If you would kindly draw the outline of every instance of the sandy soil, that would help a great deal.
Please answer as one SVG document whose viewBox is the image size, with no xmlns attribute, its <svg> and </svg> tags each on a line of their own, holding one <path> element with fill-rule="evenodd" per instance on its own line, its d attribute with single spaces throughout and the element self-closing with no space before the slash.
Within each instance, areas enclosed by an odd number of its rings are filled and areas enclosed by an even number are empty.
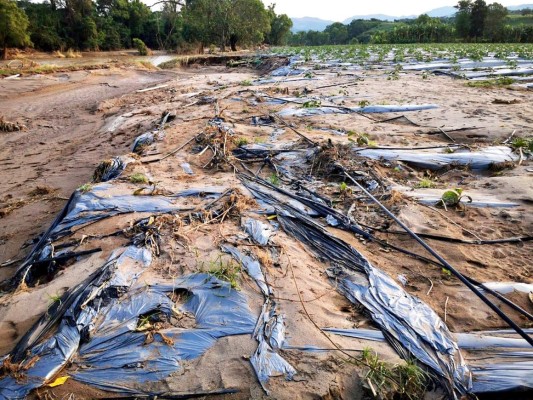
<svg viewBox="0 0 533 400">
<path fill-rule="evenodd" d="M 204 96 L 216 96 L 221 115 L 234 126 L 235 138 L 246 138 L 247 143 L 290 142 L 300 138 L 286 126 L 280 138 L 272 140 L 273 127 L 251 127 L 250 117 L 272 113 L 288 107 L 257 102 L 255 89 L 276 96 L 306 89 L 316 96 L 343 96 L 342 105 L 355 106 L 364 99 L 372 104 L 439 104 L 437 109 L 404 114 L 418 126 L 402 121 L 379 123 L 383 116 L 335 115 L 285 119 L 291 125 L 314 141 L 348 145 L 351 138 L 332 134 L 316 128 L 332 128 L 366 134 L 380 146 L 418 146 L 451 144 L 439 129 L 472 128 L 448 133 L 457 142 L 477 148 L 504 141 L 509 135 L 524 136 L 532 133 L 531 92 L 472 88 L 445 76 L 423 79 L 422 74 L 413 72 L 391 81 L 380 71 L 361 72 L 362 81 L 347 75 L 317 75 L 319 79 L 258 86 L 243 84 L 258 77 L 253 70 L 195 66 L 178 72 L 115 70 L 71 73 L 0 82 L 0 108 L 6 118 L 26 124 L 28 131 L 5 134 L 0 156 L 3 167 L 1 173 L 0 262 L 21 258 L 30 250 L 23 245 L 43 232 L 74 189 L 90 180 L 95 166 L 104 158 L 128 153 L 134 138 L 157 125 L 162 113 L 168 110 L 177 115 L 165 130 L 165 139 L 145 150 L 144 157 L 129 165 L 117 183 L 117 191 L 130 192 L 139 187 L 127 180 L 133 173 L 142 173 L 172 193 L 184 188 L 211 186 L 242 187 L 230 168 L 204 169 L 211 157 L 210 153 L 194 154 L 191 145 L 160 162 L 156 160 L 180 146 L 206 128 L 206 122 L 216 114 L 215 104 L 196 104 Z M 529 160 L 514 168 L 480 174 L 461 167 L 438 173 L 411 168 L 398 171 L 374 160 L 366 162 L 382 180 L 414 189 L 422 178 L 430 178 L 438 190 L 461 186 L 468 195 L 518 203 L 518 207 L 445 209 L 427 207 L 403 196 L 386 204 L 416 232 L 466 239 L 496 239 L 530 235 L 533 230 L 533 182 Z M 158 384 L 166 390 L 181 392 L 239 388 L 240 394 L 224 396 L 229 399 L 259 398 L 296 399 L 358 399 L 366 397 L 360 378 L 365 370 L 346 362 L 339 352 L 282 351 L 285 358 L 299 371 L 294 383 L 272 378 L 270 398 L 262 390 L 247 359 L 257 346 L 251 337 L 232 337 L 220 340 L 203 357 L 187 362 L 184 371 Z M 272 262 L 264 266 L 286 320 L 289 345 L 332 348 L 331 339 L 338 347 L 359 351 L 370 345 L 393 364 L 400 361 L 390 346 L 323 334 L 315 327 L 372 328 L 372 322 L 333 289 L 324 273 L 325 266 L 300 244 L 279 229 L 269 249 L 253 248 L 256 255 Z M 504 323 L 460 283 L 436 267 L 332 228 L 333 233 L 352 245 L 395 279 L 401 274 L 407 278 L 406 290 L 431 306 L 455 333 L 506 327 Z M 50 297 L 75 285 L 102 264 L 112 250 L 127 243 L 124 238 L 88 239 L 77 250 L 100 246 L 104 250 L 63 269 L 53 280 L 3 297 L 0 301 L 0 354 L 6 354 L 48 306 Z M 507 281 L 532 283 L 532 242 L 484 246 L 431 241 L 431 245 L 462 272 L 482 282 Z M 161 279 L 206 269 L 211 261 L 220 256 L 219 242 L 242 243 L 238 216 L 222 223 L 187 230 L 186 238 L 169 233 L 163 240 L 161 257 L 156 260 L 149 279 Z M 349 212 L 360 222 L 378 228 L 400 231 L 372 206 L 363 206 L 355 193 L 339 194 L 339 181 L 325 176 L 319 192 L 334 199 L 339 211 Z M 77 231 L 71 239 L 103 235 L 128 226 L 144 215 L 136 214 L 108 219 Z M 64 386 L 39 390 L 57 399 L 73 394 L 78 398 L 96 398 L 108 395 L 70 380 Z M 242 273 L 239 283 L 254 312 L 259 313 L 262 298 L 253 282 Z M 378 232 L 378 237 L 422 255 L 422 250 L 405 235 Z M 526 293 L 513 293 L 508 297 L 531 313 L 533 306 Z M 169 86 L 144 93 L 135 93 L 137 89 L 164 83 Z M 531 324 L 516 313 L 504 308 L 522 327 Z M 0 278 L 7 278 L 15 271 L 13 266 L 0 268 Z M 514 105 L 492 104 L 495 99 L 518 100 Z M 188 162 L 196 175 L 187 175 L 180 165 Z M 266 167 L 261 174 L 266 179 L 273 173 Z M 36 187 L 47 187 L 45 191 L 30 194 Z M 342 159 L 348 164 L 362 160 Z"/>
</svg>

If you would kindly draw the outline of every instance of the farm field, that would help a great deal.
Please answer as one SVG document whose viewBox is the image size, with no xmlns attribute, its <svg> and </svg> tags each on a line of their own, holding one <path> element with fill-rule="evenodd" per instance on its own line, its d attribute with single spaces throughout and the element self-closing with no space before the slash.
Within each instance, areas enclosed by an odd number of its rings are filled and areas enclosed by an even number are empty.
<svg viewBox="0 0 533 400">
<path fill-rule="evenodd" d="M 213 56 L 188 62 L 170 62 L 152 70 L 114 63 L 107 68 L 40 74 L 18 71 L 20 76 L 0 80 L 2 188 L 0 194 L 0 356 L 4 365 L 0 379 L 0 399 L 20 397 L 62 399 L 129 397 L 259 399 L 459 398 L 472 394 L 525 400 L 533 389 L 531 337 L 533 302 L 531 258 L 533 223 L 533 44 L 437 44 L 433 45 L 371 45 L 277 48 L 229 59 L 226 65 L 214 65 Z M 394 219 L 420 237 L 451 266 L 452 270 L 420 246 Z M 478 291 L 503 314 L 499 315 L 473 292 Z"/>
</svg>

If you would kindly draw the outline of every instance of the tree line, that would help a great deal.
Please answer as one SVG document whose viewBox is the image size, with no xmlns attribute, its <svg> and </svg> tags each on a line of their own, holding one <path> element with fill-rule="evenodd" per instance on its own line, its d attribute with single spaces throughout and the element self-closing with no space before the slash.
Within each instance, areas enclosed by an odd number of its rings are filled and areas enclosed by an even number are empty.
<svg viewBox="0 0 533 400">
<path fill-rule="evenodd" d="M 330 25 L 322 32 L 316 31 L 298 32 L 289 36 L 289 45 L 325 45 L 367 43 L 436 43 L 463 41 L 461 42 L 533 42 L 533 24 L 528 22 L 521 24 L 510 24 L 508 19 L 509 13 L 505 7 L 498 3 L 487 4 L 484 0 L 462 0 L 454 7 L 458 10 L 454 17 L 434 18 L 424 14 L 413 20 L 401 20 L 393 22 L 382 21 L 377 19 L 366 20 L 358 19 L 346 24 L 338 22 Z M 513 13 L 525 16 L 530 15 L 530 9 Z"/>
<path fill-rule="evenodd" d="M 8 47 L 32 46 L 39 50 L 48 51 L 69 49 L 80 50 L 118 50 L 134 46 L 134 38 L 143 42 L 150 48 L 182 52 L 189 52 L 213 45 L 224 50 L 228 47 L 235 51 L 238 47 L 253 46 L 264 43 L 274 45 L 285 45 L 293 22 L 284 14 L 278 15 L 275 11 L 275 4 L 266 8 L 261 0 L 164 0 L 157 3 L 163 7 L 154 11 L 139 0 L 46 0 L 42 3 L 33 3 L 28 0 L 0 0 L 0 47 L 6 57 Z"/>
</svg>

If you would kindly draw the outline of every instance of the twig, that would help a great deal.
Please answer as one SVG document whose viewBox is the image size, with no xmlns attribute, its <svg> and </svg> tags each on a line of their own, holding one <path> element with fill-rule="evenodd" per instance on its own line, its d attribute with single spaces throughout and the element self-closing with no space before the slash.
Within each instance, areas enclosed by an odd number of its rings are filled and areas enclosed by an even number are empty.
<svg viewBox="0 0 533 400">
<path fill-rule="evenodd" d="M 429 281 L 431 285 L 426 295 L 429 296 L 429 295 L 432 290 L 434 285 L 432 280 L 430 278 L 426 277 L 425 278 Z"/>
<path fill-rule="evenodd" d="M 449 299 L 449 298 L 447 295 L 444 307 L 444 321 L 446 324 L 447 318 L 447 307 Z"/>
<path fill-rule="evenodd" d="M 450 136 L 441 128 L 439 127 L 438 129 L 442 132 L 444 136 L 445 136 L 450 140 L 455 143 L 456 141 Z"/>
<path fill-rule="evenodd" d="M 175 154 L 181 150 L 190 143 L 198 137 L 201 133 L 199 133 L 190 139 L 184 144 L 178 148 L 172 151 L 157 161 L 161 161 Z"/>
<path fill-rule="evenodd" d="M 516 131 L 517 130 L 513 130 L 513 131 L 509 137 L 504 141 L 503 140 L 502 144 L 506 144 L 510 142 L 510 141 L 513 137 Z"/>
</svg>

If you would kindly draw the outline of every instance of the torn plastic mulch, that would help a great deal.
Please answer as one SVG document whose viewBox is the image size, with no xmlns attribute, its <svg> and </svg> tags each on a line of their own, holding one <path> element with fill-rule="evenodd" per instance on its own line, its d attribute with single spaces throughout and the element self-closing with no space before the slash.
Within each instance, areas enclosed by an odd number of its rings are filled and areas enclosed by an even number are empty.
<svg viewBox="0 0 533 400">
<path fill-rule="evenodd" d="M 523 338 L 513 338 L 497 336 L 498 332 L 490 333 L 456 333 L 457 340 L 459 348 L 467 350 L 497 349 L 508 348 L 520 349 L 518 348 L 530 349 L 531 347 Z M 381 331 L 373 329 L 351 329 L 325 328 L 322 330 L 342 336 L 374 341 L 385 341 L 385 337 Z M 533 358 L 533 351 L 531 354 Z"/>
<path fill-rule="evenodd" d="M 380 159 L 401 161 L 420 168 L 437 170 L 449 165 L 469 165 L 472 170 L 480 170 L 487 169 L 496 164 L 508 162 L 517 162 L 519 157 L 513 153 L 512 149 L 506 146 L 494 146 L 485 148 L 475 152 L 467 150 L 457 150 L 452 153 L 446 153 L 444 148 L 442 152 L 437 152 L 433 150 L 417 150 L 419 151 L 407 150 L 369 149 L 367 148 L 354 150 L 355 154 L 373 159 Z"/>
<path fill-rule="evenodd" d="M 258 346 L 250 361 L 261 385 L 268 395 L 269 392 L 266 386 L 270 377 L 279 376 L 285 376 L 289 381 L 296 374 L 296 370 L 279 354 L 279 350 L 282 348 L 285 341 L 285 330 L 284 319 L 282 315 L 278 313 L 276 303 L 273 299 L 273 292 L 271 288 L 268 284 L 262 271 L 260 263 L 253 257 L 242 254 L 236 247 L 229 245 L 222 245 L 222 250 L 227 253 L 231 254 L 244 268 L 248 274 L 252 277 L 262 292 L 265 300 L 253 334 L 254 338 L 259 342 Z M 262 223 L 250 218 L 244 221 L 244 226 L 250 226 L 252 221 L 255 227 L 250 234 L 257 244 L 261 244 L 258 240 L 264 241 L 267 229 L 261 229 Z M 260 230 L 266 231 L 260 234 Z"/>
<path fill-rule="evenodd" d="M 432 104 L 424 104 L 422 105 L 376 105 L 361 107 L 337 107 L 333 106 L 329 107 L 316 107 L 308 108 L 286 109 L 277 113 L 277 115 L 284 117 L 294 116 L 303 117 L 307 117 L 316 115 L 333 114 L 367 113 L 378 113 L 401 112 L 405 112 L 427 110 L 438 108 L 438 105 Z"/>
<path fill-rule="evenodd" d="M 20 363 L 20 370 L 24 371 L 24 379 L 21 384 L 15 377 L 7 376 L 0 381 L 0 399 L 22 399 L 33 389 L 40 387 L 58 373 L 74 355 L 78 349 L 82 338 L 86 336 L 93 320 L 97 315 L 100 302 L 108 300 L 113 294 L 125 289 L 130 285 L 136 276 L 134 270 L 141 270 L 149 265 L 151 261 L 151 255 L 148 250 L 129 247 L 119 257 L 115 254 L 100 268 L 86 280 L 70 290 L 45 313 L 21 339 L 7 358 L 10 363 Z M 53 333 L 56 324 L 60 324 L 49 339 L 43 339 Z M 130 268 L 121 268 L 123 264 Z"/>
<path fill-rule="evenodd" d="M 95 170 L 93 176 L 93 182 L 97 183 L 102 182 L 106 182 L 116 178 L 121 175 L 121 174 L 126 167 L 128 163 L 132 161 L 133 159 L 129 157 L 121 156 L 123 157 L 114 157 L 110 160 L 106 160 L 100 163 Z"/>
<path fill-rule="evenodd" d="M 48 229 L 41 237 L 24 261 L 19 267 L 10 282 L 15 286 L 22 282 L 29 282 L 31 278 L 31 271 L 33 264 L 41 259 L 46 258 L 49 253 L 50 244 L 54 241 L 72 233 L 72 229 L 78 226 L 90 224 L 117 215 L 136 212 L 162 213 L 169 212 L 192 211 L 192 208 L 184 208 L 174 202 L 176 198 L 182 197 L 201 196 L 208 198 L 217 198 L 223 193 L 223 189 L 216 188 L 202 189 L 191 189 L 168 196 L 151 196 L 117 195 L 112 193 L 113 186 L 108 183 L 102 183 L 92 187 L 90 191 L 84 192 L 78 190 L 73 193 L 65 206 Z"/>
<path fill-rule="evenodd" d="M 48 311 L 23 338 L 9 357 L 10 361 L 22 360 L 21 367 L 28 366 L 24 373 L 27 378 L 22 384 L 10 375 L 0 381 L 0 399 L 23 399 L 30 390 L 41 386 L 48 381 L 70 361 L 73 367 L 67 373 L 77 380 L 104 390 L 130 394 L 145 394 L 158 395 L 146 387 L 146 382 L 156 382 L 181 369 L 181 362 L 200 356 L 220 338 L 233 335 L 252 334 L 255 324 L 255 318 L 252 314 L 243 295 L 232 289 L 230 284 L 205 274 L 184 276 L 167 285 L 134 284 L 139 276 L 150 263 L 151 255 L 147 249 L 130 246 L 118 257 L 112 256 L 110 260 L 86 281 L 67 293 L 57 307 Z M 195 326 L 191 328 L 168 327 L 153 331 L 153 341 L 147 343 L 147 333 L 140 329 L 148 315 L 163 321 L 169 321 L 175 312 L 192 314 L 195 318 Z M 181 305 L 174 303 L 170 295 L 177 292 L 186 294 L 185 302 Z M 41 340 L 51 332 L 59 320 L 59 326 L 50 339 Z"/>
<path fill-rule="evenodd" d="M 304 212 L 288 203 L 281 202 L 268 185 L 262 185 L 258 179 L 254 185 L 250 179 L 240 178 L 257 199 L 274 207 L 281 225 L 285 231 L 307 245 L 321 260 L 328 261 L 332 267 L 328 271 L 329 276 L 336 282 L 337 289 L 352 302 L 362 304 L 369 312 L 373 320 L 381 329 L 389 342 L 404 359 L 415 357 L 418 361 L 429 368 L 447 391 L 451 397 L 460 397 L 470 391 L 472 386 L 470 372 L 463 360 L 456 343 L 443 321 L 431 308 L 417 298 L 407 293 L 391 278 L 373 266 L 357 250 L 340 239 L 332 235 L 314 221 Z"/>
<path fill-rule="evenodd" d="M 271 226 L 258 220 L 251 218 L 242 218 L 241 223 L 246 233 L 248 233 L 253 240 L 260 245 L 264 246 L 268 244 L 270 238 L 273 232 Z"/>
</svg>

